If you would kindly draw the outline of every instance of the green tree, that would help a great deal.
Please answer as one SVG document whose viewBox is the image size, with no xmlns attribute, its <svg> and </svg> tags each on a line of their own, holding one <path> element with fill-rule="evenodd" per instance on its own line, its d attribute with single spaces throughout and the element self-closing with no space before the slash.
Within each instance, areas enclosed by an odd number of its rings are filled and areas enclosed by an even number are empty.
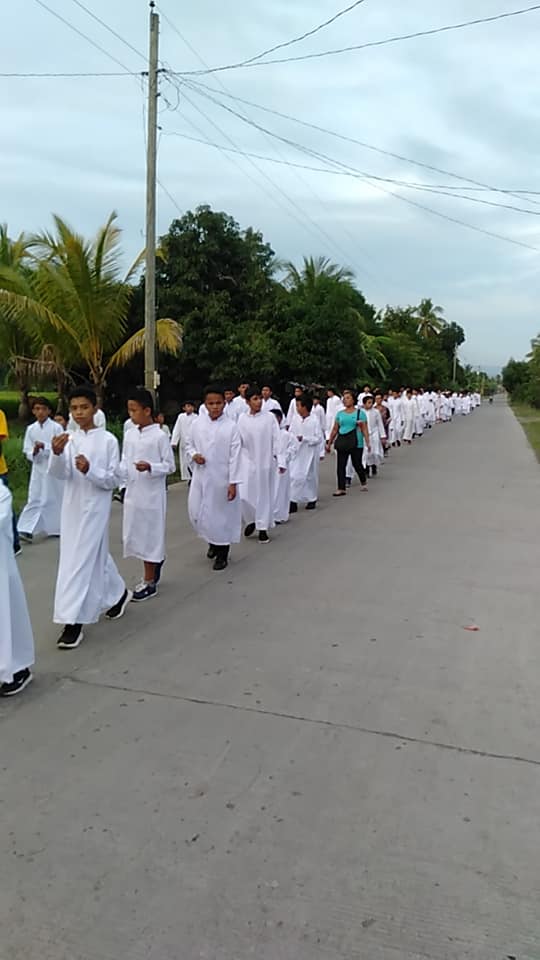
<svg viewBox="0 0 540 960">
<path fill-rule="evenodd" d="M 420 337 L 424 339 L 428 339 L 436 337 L 440 334 L 446 324 L 443 318 L 444 311 L 442 307 L 433 304 L 433 302 L 429 297 L 421 300 L 419 305 L 415 308 L 415 318 L 417 322 L 417 332 Z"/>
</svg>

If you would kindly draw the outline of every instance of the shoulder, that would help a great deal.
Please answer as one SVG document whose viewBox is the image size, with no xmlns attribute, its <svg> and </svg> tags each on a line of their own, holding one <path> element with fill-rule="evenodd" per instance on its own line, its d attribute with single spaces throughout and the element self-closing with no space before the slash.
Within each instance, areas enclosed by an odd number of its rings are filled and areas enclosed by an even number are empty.
<svg viewBox="0 0 540 960">
<path fill-rule="evenodd" d="M 116 436 L 109 431 L 98 428 L 95 432 L 105 439 L 106 446 L 112 449 L 114 448 L 118 448 L 119 445 Z"/>
<path fill-rule="evenodd" d="M 367 414 L 365 410 L 361 409 L 360 411 L 360 415 L 359 419 L 362 421 L 367 422 Z"/>
</svg>

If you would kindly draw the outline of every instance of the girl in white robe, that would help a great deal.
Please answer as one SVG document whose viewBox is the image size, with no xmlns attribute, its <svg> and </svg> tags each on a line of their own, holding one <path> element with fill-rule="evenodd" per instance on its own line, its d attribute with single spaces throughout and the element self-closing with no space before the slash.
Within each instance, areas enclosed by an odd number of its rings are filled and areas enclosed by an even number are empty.
<svg viewBox="0 0 540 960">
<path fill-rule="evenodd" d="M 218 387 L 205 390 L 205 408 L 207 415 L 198 418 L 191 431 L 187 446 L 187 454 L 192 465 L 193 474 L 188 499 L 188 510 L 191 523 L 197 535 L 209 544 L 208 559 L 214 559 L 214 570 L 222 570 L 227 566 L 230 544 L 241 542 L 242 508 L 238 488 L 242 478 L 241 452 L 242 448 L 240 434 L 236 421 L 224 412 L 225 403 L 223 394 Z"/>
<path fill-rule="evenodd" d="M 12 512 L 12 497 L 9 489 L 0 483 L 0 696 L 12 696 L 22 691 L 32 680 L 31 668 L 34 663 L 34 639 L 23 587 L 13 549 Z"/>
<path fill-rule="evenodd" d="M 288 430 L 281 426 L 283 422 L 283 415 L 281 410 L 273 412 L 280 427 L 278 450 L 276 461 L 276 483 L 274 507 L 274 519 L 277 524 L 285 524 L 289 518 L 291 497 L 290 493 L 291 485 L 290 467 L 299 450 L 299 444 L 295 435 Z"/>
<path fill-rule="evenodd" d="M 105 429 L 93 427 L 93 416 L 96 409 L 95 394 L 91 389 L 81 387 L 71 392 L 70 411 L 79 428 L 74 434 L 63 434 L 53 439 L 49 470 L 50 474 L 65 481 L 61 515 L 60 554 L 54 605 L 54 622 L 66 625 L 57 645 L 62 649 L 76 648 L 84 637 L 82 625 L 96 623 L 104 611 L 110 619 L 117 619 L 123 615 L 131 597 L 109 553 L 109 523 L 113 490 L 116 486 L 119 461 L 119 449 L 117 439 Z"/>
<path fill-rule="evenodd" d="M 299 446 L 297 454 L 290 466 L 291 480 L 291 512 L 296 512 L 298 503 L 305 503 L 308 510 L 315 509 L 319 492 L 319 483 L 321 428 L 318 418 L 312 414 L 312 400 L 306 396 L 298 403 L 297 416 L 292 422 L 290 431 L 297 439 Z"/>
<path fill-rule="evenodd" d="M 23 446 L 23 453 L 32 465 L 27 502 L 19 518 L 18 529 L 21 539 L 30 540 L 35 536 L 42 535 L 46 537 L 60 535 L 60 514 L 63 491 L 62 482 L 48 474 L 48 465 L 51 454 L 51 443 L 54 436 L 60 435 L 63 431 L 60 424 L 51 419 L 48 401 L 43 398 L 37 398 L 32 405 L 32 410 L 37 420 L 26 429 Z"/>
<path fill-rule="evenodd" d="M 279 429 L 276 419 L 272 414 L 262 412 L 262 397 L 256 388 L 251 388 L 245 393 L 250 412 L 241 416 L 237 422 L 242 442 L 242 461 L 243 477 L 240 489 L 245 534 L 248 538 L 257 530 L 259 534 L 259 543 L 269 543 L 268 531 L 275 526 L 274 513 L 276 478 L 275 465 L 279 444 Z"/>
<path fill-rule="evenodd" d="M 189 481 L 191 474 L 191 465 L 187 453 L 187 448 L 190 433 L 197 416 L 193 402 L 187 401 L 183 406 L 183 412 L 179 414 L 174 426 L 171 440 L 171 444 L 174 449 L 179 448 L 179 463 L 181 480 L 185 481 Z"/>
<path fill-rule="evenodd" d="M 367 419 L 370 443 L 369 447 L 364 444 L 363 457 L 363 464 L 366 469 L 367 475 L 376 475 L 378 471 L 378 467 L 384 463 L 384 450 L 383 441 L 386 441 L 386 434 L 382 418 L 379 412 L 373 405 L 373 397 L 369 395 L 365 395 L 363 403 L 363 408 L 366 414 Z"/>
</svg>

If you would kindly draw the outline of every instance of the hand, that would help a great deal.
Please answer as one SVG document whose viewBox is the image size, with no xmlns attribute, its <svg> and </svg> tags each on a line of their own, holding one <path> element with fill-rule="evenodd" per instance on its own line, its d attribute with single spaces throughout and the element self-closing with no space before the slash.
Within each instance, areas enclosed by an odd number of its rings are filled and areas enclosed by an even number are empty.
<svg viewBox="0 0 540 960">
<path fill-rule="evenodd" d="M 234 482 L 228 485 L 227 498 L 230 503 L 236 499 L 237 491 L 237 486 Z"/>
<path fill-rule="evenodd" d="M 40 450 L 44 449 L 44 444 L 41 442 L 37 441 L 34 445 L 33 452 L 33 456 L 36 456 L 40 451 Z"/>
<path fill-rule="evenodd" d="M 329 441 L 327 441 L 325 445 L 325 448 L 327 452 L 330 452 L 331 450 L 331 442 Z"/>
<path fill-rule="evenodd" d="M 52 450 L 55 455 L 59 455 L 63 452 L 70 438 L 68 433 L 63 433 L 52 438 Z"/>
<path fill-rule="evenodd" d="M 204 465 L 206 462 L 205 458 L 201 455 L 199 454 L 195 454 L 192 458 L 192 459 L 196 464 L 200 465 Z"/>
<path fill-rule="evenodd" d="M 87 474 L 90 467 L 90 464 L 87 458 L 84 455 L 80 454 L 75 457 L 75 463 L 76 469 L 85 475 Z"/>
<path fill-rule="evenodd" d="M 284 467 L 280 467 L 279 470 L 279 474 L 282 475 L 286 473 L 286 468 Z"/>
<path fill-rule="evenodd" d="M 151 466 L 149 462 L 143 461 L 139 461 L 134 463 L 135 469 L 139 472 L 151 472 Z"/>
</svg>

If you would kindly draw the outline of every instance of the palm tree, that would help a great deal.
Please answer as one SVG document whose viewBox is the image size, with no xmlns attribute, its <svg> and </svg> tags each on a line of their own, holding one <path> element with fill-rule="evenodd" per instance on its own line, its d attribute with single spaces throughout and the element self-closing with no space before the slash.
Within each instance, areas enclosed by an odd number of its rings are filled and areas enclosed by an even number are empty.
<svg viewBox="0 0 540 960">
<path fill-rule="evenodd" d="M 329 279 L 342 283 L 352 284 L 354 277 L 353 271 L 346 267 L 341 267 L 333 263 L 326 257 L 320 256 L 316 258 L 310 257 L 303 257 L 303 267 L 299 270 L 291 261 L 283 264 L 285 271 L 284 285 L 289 289 L 303 290 L 307 293 L 314 290 L 322 278 Z"/>
<path fill-rule="evenodd" d="M 56 232 L 40 234 L 30 239 L 36 265 L 31 281 L 25 289 L 5 287 L 0 273 L 0 299 L 10 315 L 21 321 L 26 317 L 39 332 L 39 346 L 54 346 L 57 367 L 85 366 L 99 399 L 103 402 L 107 373 L 112 367 L 124 365 L 144 347 L 144 331 L 139 331 L 122 345 L 127 329 L 128 308 L 133 292 L 132 280 L 140 266 L 142 254 L 124 276 L 120 273 L 120 230 L 115 224 L 116 216 L 114 212 L 92 241 L 87 241 L 58 216 L 54 217 Z M 182 347 L 182 327 L 176 322 L 166 318 L 156 323 L 156 341 L 158 350 L 178 356 Z"/>
<path fill-rule="evenodd" d="M 0 305 L 0 356 L 6 364 L 10 376 L 20 393 L 19 416 L 23 419 L 29 415 L 29 405 L 28 394 L 31 384 L 31 373 L 25 361 L 33 356 L 35 349 L 35 341 L 28 328 L 28 317 L 15 318 L 10 311 Z M 9 237 L 7 224 L 0 224 L 0 286 L 22 295 L 32 294 L 30 284 L 32 273 L 29 265 L 31 260 L 31 239 L 22 232 L 15 240 Z"/>
<path fill-rule="evenodd" d="M 414 316 L 417 321 L 417 332 L 420 337 L 424 339 L 429 339 L 435 337 L 441 332 L 445 325 L 445 321 L 443 318 L 444 311 L 442 307 L 434 305 L 430 298 L 426 298 L 421 300 L 420 304 L 416 307 Z"/>
</svg>

